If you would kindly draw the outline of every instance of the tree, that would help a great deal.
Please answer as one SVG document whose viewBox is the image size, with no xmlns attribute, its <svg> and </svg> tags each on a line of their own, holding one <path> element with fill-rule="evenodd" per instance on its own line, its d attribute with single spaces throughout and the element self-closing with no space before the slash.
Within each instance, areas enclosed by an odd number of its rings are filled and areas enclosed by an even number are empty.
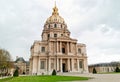
<svg viewBox="0 0 120 82">
<path fill-rule="evenodd" d="M 13 76 L 16 77 L 20 76 L 19 75 L 18 69 L 17 68 L 14 72 Z"/>
<path fill-rule="evenodd" d="M 6 75 L 8 71 L 9 68 L 13 67 L 13 63 L 11 63 L 11 57 L 10 53 L 6 50 L 4 49 L 0 49 L 0 66 L 1 74 L 2 74 Z"/>
<path fill-rule="evenodd" d="M 115 72 L 120 72 L 120 71 L 119 67 L 116 67 Z"/>
<path fill-rule="evenodd" d="M 56 75 L 56 70 L 54 69 L 52 73 L 52 75 Z"/>
<path fill-rule="evenodd" d="M 93 74 L 96 74 L 97 72 L 94 66 L 93 70 Z"/>
</svg>

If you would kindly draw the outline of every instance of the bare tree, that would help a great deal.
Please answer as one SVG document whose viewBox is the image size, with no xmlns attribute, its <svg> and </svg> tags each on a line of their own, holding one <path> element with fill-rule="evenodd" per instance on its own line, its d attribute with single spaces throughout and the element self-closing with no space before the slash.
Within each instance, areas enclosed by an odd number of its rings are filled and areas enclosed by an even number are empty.
<svg viewBox="0 0 120 82">
<path fill-rule="evenodd" d="M 4 75 L 2 74 L 6 75 L 8 73 L 8 69 L 14 66 L 13 65 L 11 62 L 11 57 L 10 53 L 6 50 L 4 49 L 0 49 L 0 75 Z"/>
</svg>

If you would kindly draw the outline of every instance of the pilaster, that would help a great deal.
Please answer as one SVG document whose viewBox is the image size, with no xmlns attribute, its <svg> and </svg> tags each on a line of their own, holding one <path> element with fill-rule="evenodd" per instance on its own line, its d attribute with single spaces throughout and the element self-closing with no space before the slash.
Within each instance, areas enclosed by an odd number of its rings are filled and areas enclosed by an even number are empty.
<svg viewBox="0 0 120 82">
<path fill-rule="evenodd" d="M 60 40 L 60 53 L 62 53 L 62 42 Z"/>
<path fill-rule="evenodd" d="M 84 72 L 87 73 L 88 73 L 88 69 L 87 58 L 85 58 L 84 61 Z"/>
<path fill-rule="evenodd" d="M 59 49 L 58 42 L 57 40 L 57 43 L 56 48 L 58 54 Z"/>
<path fill-rule="evenodd" d="M 38 74 L 40 71 L 40 57 L 38 57 Z"/>
<path fill-rule="evenodd" d="M 38 66 L 37 57 L 35 55 L 33 58 L 33 72 L 31 73 L 36 74 L 37 72 Z"/>
<path fill-rule="evenodd" d="M 48 71 L 52 70 L 51 69 L 51 58 L 49 58 L 48 61 Z"/>
<path fill-rule="evenodd" d="M 74 59 L 73 58 L 71 59 L 72 65 L 72 73 L 74 70 Z"/>
<path fill-rule="evenodd" d="M 57 58 L 57 70 L 56 71 L 60 70 L 59 69 L 59 58 Z"/>
<path fill-rule="evenodd" d="M 70 59 L 68 58 L 67 62 L 68 60 L 68 65 L 67 63 L 68 67 L 68 73 L 70 70 Z"/>
<path fill-rule="evenodd" d="M 63 72 L 62 69 L 62 57 L 60 60 L 60 71 Z"/>
<path fill-rule="evenodd" d="M 77 59 L 77 67 L 79 73 L 79 59 Z"/>
<path fill-rule="evenodd" d="M 69 54 L 69 43 L 67 41 L 67 54 Z"/>
</svg>

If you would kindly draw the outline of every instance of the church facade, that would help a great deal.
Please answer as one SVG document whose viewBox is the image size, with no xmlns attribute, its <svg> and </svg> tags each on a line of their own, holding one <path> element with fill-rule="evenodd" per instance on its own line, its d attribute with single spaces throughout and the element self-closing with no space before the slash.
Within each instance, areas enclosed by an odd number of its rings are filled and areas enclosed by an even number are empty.
<svg viewBox="0 0 120 82">
<path fill-rule="evenodd" d="M 33 45 L 31 47 L 30 65 L 30 74 L 35 74 L 39 75 L 44 74 L 51 74 L 54 69 L 58 72 L 75 72 L 84 73 L 88 73 L 87 57 L 86 50 L 86 45 L 81 43 L 77 43 L 77 39 L 74 39 L 70 37 L 70 32 L 67 27 L 67 25 L 64 20 L 59 14 L 58 11 L 58 9 L 55 4 L 55 7 L 53 9 L 52 15 L 47 19 L 44 25 L 43 31 L 41 37 L 42 35 L 42 40 L 40 41 L 34 41 Z"/>
</svg>

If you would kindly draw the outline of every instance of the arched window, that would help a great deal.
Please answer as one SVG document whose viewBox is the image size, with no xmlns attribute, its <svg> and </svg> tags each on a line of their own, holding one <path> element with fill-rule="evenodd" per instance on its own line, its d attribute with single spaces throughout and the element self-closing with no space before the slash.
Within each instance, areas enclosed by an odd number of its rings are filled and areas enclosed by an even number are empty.
<svg viewBox="0 0 120 82">
<path fill-rule="evenodd" d="M 57 24 L 54 24 L 54 28 L 58 27 L 57 26 Z"/>
</svg>

